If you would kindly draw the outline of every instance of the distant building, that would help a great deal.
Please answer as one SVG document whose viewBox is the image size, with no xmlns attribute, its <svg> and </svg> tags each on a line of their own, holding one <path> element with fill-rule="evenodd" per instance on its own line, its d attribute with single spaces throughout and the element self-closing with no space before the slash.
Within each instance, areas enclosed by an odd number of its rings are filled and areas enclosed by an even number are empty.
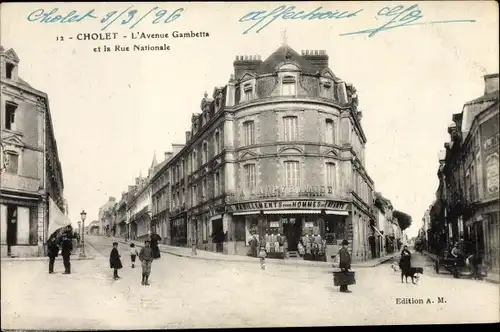
<svg viewBox="0 0 500 332">
<path fill-rule="evenodd" d="M 1 87 L 0 120 L 0 232 L 1 256 L 44 256 L 44 244 L 48 237 L 49 221 L 49 203 L 51 199 L 62 213 L 66 213 L 67 205 L 63 195 L 64 184 L 62 170 L 52 123 L 48 96 L 30 85 L 19 76 L 19 57 L 13 49 L 6 50 L 0 46 Z"/>
<path fill-rule="evenodd" d="M 99 209 L 98 217 L 100 222 L 99 229 L 99 235 L 111 235 L 112 228 L 115 224 L 116 208 L 117 203 L 115 197 L 109 197 L 108 201 Z"/>
<path fill-rule="evenodd" d="M 156 158 L 154 155 L 153 161 L 148 171 L 148 175 L 145 177 L 137 177 L 135 180 L 135 185 L 131 188 L 129 197 L 126 203 L 128 228 L 129 235 L 131 239 L 144 239 L 148 238 L 151 232 L 152 191 L 151 188 L 151 180 L 153 176 L 153 171 L 156 166 Z"/>
</svg>

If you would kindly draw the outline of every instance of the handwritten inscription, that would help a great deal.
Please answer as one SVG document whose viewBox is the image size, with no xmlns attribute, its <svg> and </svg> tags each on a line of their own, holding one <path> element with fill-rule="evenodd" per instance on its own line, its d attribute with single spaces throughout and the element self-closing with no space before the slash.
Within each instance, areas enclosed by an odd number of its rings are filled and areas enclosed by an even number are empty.
<svg viewBox="0 0 500 332">
<path fill-rule="evenodd" d="M 255 10 L 247 13 L 239 19 L 239 23 L 244 23 L 249 22 L 254 24 L 243 31 L 243 35 L 251 31 L 258 33 L 271 24 L 279 19 L 286 20 L 345 20 L 360 17 L 364 9 L 360 9 L 352 11 L 340 11 L 342 10 L 328 11 L 324 10 L 322 6 L 310 11 L 297 10 L 295 6 L 290 6 L 282 5 L 271 11 L 259 10 Z M 421 21 L 425 17 L 417 4 L 409 6 L 402 5 L 382 7 L 375 16 L 378 22 L 380 17 L 384 20 L 383 24 L 374 28 L 366 29 L 345 33 L 340 33 L 340 36 L 355 35 L 365 34 L 372 37 L 383 31 L 387 31 L 392 29 L 418 25 L 424 25 L 450 23 L 472 23 L 477 21 L 470 19 L 439 20 L 433 21 Z"/>
<path fill-rule="evenodd" d="M 336 11 L 321 11 L 323 7 L 319 7 L 309 12 L 297 11 L 295 6 L 280 6 L 270 12 L 266 11 L 253 11 L 246 14 L 240 18 L 239 22 L 249 22 L 258 21 L 242 33 L 245 34 L 249 32 L 253 29 L 258 29 L 254 32 L 258 33 L 261 31 L 277 19 L 292 20 L 313 20 L 317 19 L 321 20 L 328 19 L 344 19 L 354 17 L 364 9 L 361 9 L 353 12 L 343 11 L 344 12 Z"/>
<path fill-rule="evenodd" d="M 142 21 L 148 18 L 151 24 L 170 23 L 176 20 L 180 17 L 184 10 L 183 8 L 179 8 L 174 11 L 169 11 L 158 7 L 154 7 L 142 14 L 131 6 L 124 10 L 108 12 L 102 16 L 98 15 L 94 8 L 80 13 L 74 9 L 68 13 L 60 13 L 58 8 L 54 8 L 47 12 L 43 9 L 38 9 L 28 14 L 27 21 L 47 24 L 52 23 L 78 23 L 83 21 L 98 20 L 104 26 L 100 29 L 103 31 L 113 24 L 125 25 L 132 29 Z"/>
</svg>

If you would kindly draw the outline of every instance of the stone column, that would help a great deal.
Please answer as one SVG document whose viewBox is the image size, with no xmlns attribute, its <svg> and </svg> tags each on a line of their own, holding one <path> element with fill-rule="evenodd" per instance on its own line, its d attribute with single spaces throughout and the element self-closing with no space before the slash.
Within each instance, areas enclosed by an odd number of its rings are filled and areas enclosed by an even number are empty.
<svg viewBox="0 0 500 332">
<path fill-rule="evenodd" d="M 227 230 L 227 237 L 225 242 L 224 243 L 224 253 L 232 255 L 236 254 L 235 228 L 232 215 L 225 213 L 223 216 L 223 229 L 225 234 Z"/>
</svg>

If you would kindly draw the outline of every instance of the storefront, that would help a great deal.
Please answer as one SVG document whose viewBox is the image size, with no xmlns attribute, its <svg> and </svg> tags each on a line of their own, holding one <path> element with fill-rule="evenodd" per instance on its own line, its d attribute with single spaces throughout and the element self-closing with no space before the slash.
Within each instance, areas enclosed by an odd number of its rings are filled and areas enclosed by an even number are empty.
<svg viewBox="0 0 500 332">
<path fill-rule="evenodd" d="M 323 200 L 274 200 L 272 201 L 263 201 L 249 202 L 229 205 L 228 209 L 232 215 L 232 220 L 235 227 L 235 237 L 237 242 L 238 254 L 246 254 L 248 250 L 248 242 L 254 231 L 259 237 L 260 243 L 265 244 L 273 256 L 294 257 L 301 254 L 302 248 L 305 254 L 309 245 L 307 239 L 313 239 L 312 246 L 319 246 L 323 253 L 329 248 L 331 252 L 337 250 L 346 235 L 346 227 L 350 204 L 346 202 Z"/>
<path fill-rule="evenodd" d="M 187 212 L 183 212 L 170 219 L 170 227 L 171 245 L 176 246 L 187 246 Z"/>
</svg>

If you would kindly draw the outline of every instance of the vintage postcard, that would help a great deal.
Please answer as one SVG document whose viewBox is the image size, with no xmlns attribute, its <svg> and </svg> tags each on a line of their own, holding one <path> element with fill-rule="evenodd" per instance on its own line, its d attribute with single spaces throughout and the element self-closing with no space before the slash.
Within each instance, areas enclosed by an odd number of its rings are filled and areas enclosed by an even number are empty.
<svg viewBox="0 0 500 332">
<path fill-rule="evenodd" d="M 471 323 L 499 323 L 499 85 L 498 2 L 489 1 L 396 2 L 390 1 L 310 2 L 2 3 L 0 8 L 1 126 L 0 154 L 1 330 L 156 329 L 339 326 Z"/>
</svg>

